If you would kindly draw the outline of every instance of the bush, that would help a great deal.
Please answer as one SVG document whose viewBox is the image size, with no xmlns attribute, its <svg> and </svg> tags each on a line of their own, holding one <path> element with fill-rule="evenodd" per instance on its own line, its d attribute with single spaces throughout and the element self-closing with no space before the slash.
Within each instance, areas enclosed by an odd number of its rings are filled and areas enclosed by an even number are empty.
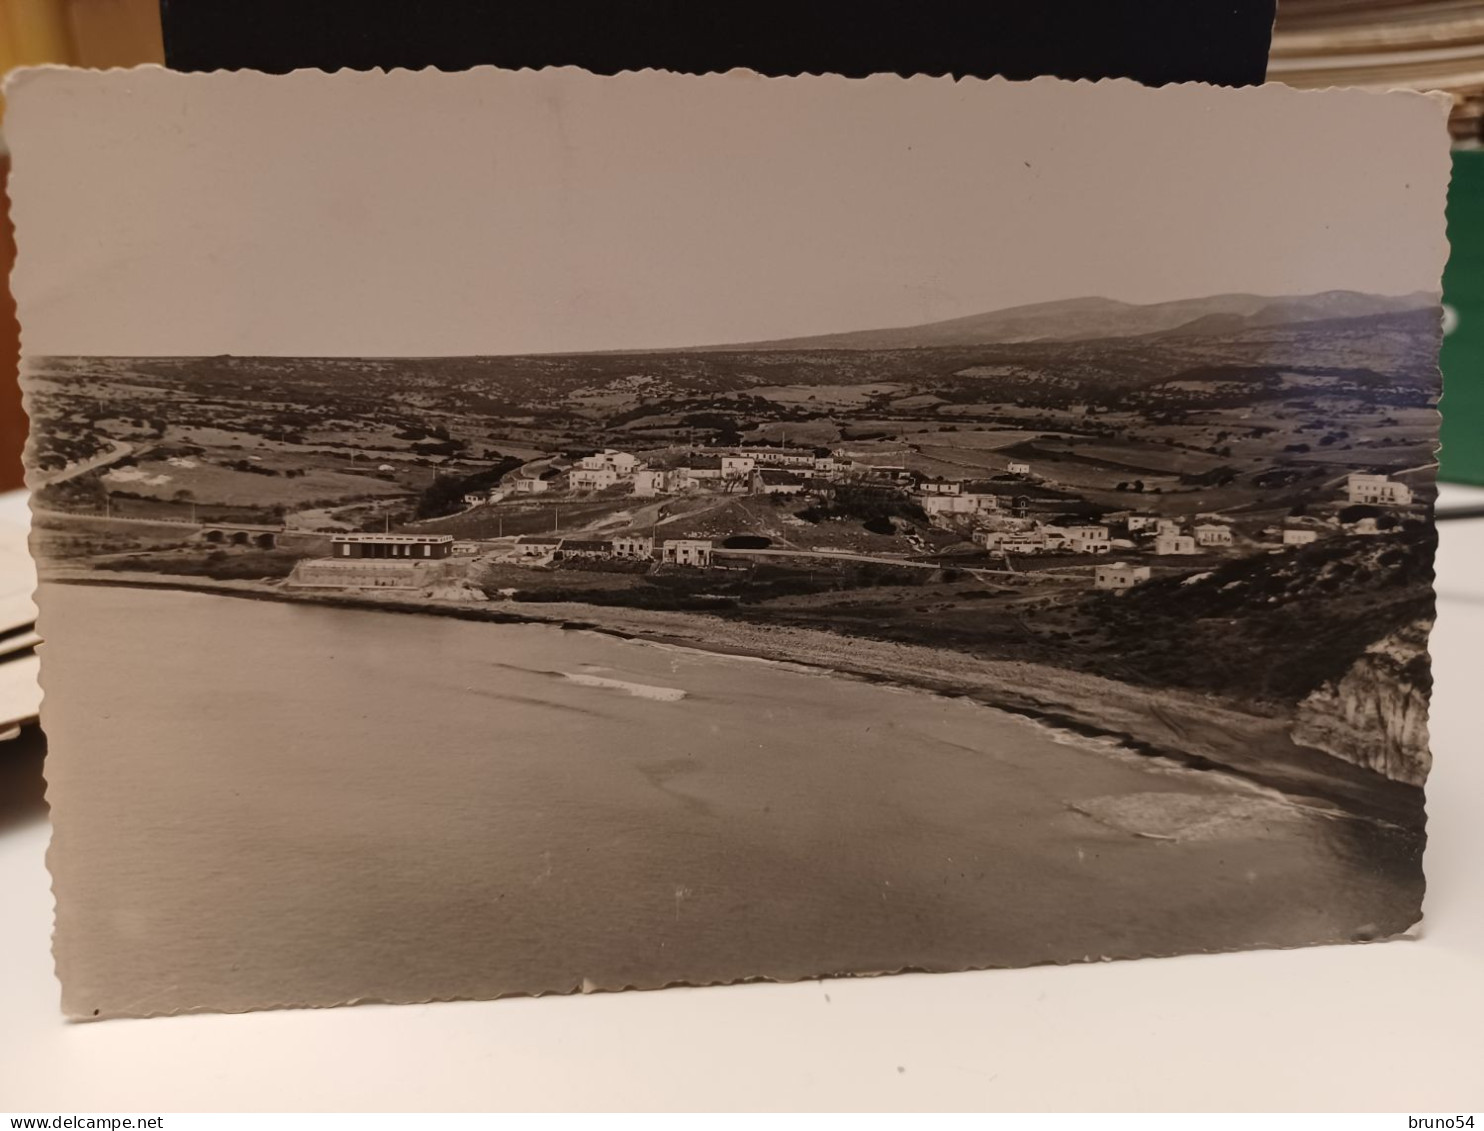
<svg viewBox="0 0 1484 1131">
<path fill-rule="evenodd" d="M 496 484 L 509 472 L 520 466 L 522 461 L 509 457 L 504 457 L 492 467 L 464 476 L 438 474 L 420 496 L 413 516 L 419 519 L 440 517 L 456 513 L 463 508 L 463 496 L 469 493 L 487 491 Z"/>
<path fill-rule="evenodd" d="M 455 456 L 466 446 L 463 440 L 452 439 L 444 441 L 431 441 L 414 443 L 412 449 L 416 454 L 424 456 Z"/>
<path fill-rule="evenodd" d="M 294 555 L 280 551 L 256 549 L 229 553 L 219 548 L 204 555 L 163 552 L 142 554 L 97 563 L 99 568 L 127 572 L 150 572 L 190 576 L 201 576 L 219 580 L 260 580 L 285 577 L 290 573 L 299 559 Z"/>
<path fill-rule="evenodd" d="M 798 517 L 816 523 L 829 518 L 853 519 L 865 523 L 867 529 L 879 533 L 893 534 L 894 530 L 879 520 L 898 518 L 926 524 L 927 517 L 921 506 L 895 488 L 858 485 L 841 485 L 836 488 L 832 499 L 822 505 L 817 505 L 798 512 Z"/>
</svg>

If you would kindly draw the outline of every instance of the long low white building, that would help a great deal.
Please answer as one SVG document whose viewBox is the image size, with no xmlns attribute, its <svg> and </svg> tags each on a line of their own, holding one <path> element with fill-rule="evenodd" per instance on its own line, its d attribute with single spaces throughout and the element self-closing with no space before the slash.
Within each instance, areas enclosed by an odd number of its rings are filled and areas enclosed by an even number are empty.
<svg viewBox="0 0 1484 1131">
<path fill-rule="evenodd" d="M 974 534 L 974 540 L 992 552 L 1023 554 L 1039 553 L 1048 549 L 1048 538 L 1042 530 L 1032 531 L 981 531 Z"/>
<path fill-rule="evenodd" d="M 956 514 L 978 514 L 999 510 L 999 501 L 996 496 L 987 494 L 971 494 L 961 493 L 930 493 L 918 495 L 916 500 L 927 515 Z"/>
<path fill-rule="evenodd" d="M 710 540 L 696 539 L 673 539 L 663 541 L 661 548 L 661 561 L 666 564 L 703 567 L 711 565 L 713 553 L 713 544 Z"/>
</svg>

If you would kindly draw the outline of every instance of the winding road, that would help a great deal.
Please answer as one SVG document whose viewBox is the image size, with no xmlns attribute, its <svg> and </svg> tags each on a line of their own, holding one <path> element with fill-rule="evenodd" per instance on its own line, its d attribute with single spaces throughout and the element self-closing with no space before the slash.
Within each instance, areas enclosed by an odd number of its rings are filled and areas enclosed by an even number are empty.
<svg viewBox="0 0 1484 1131">
<path fill-rule="evenodd" d="M 65 482 L 84 474 L 110 466 L 133 454 L 135 450 L 134 446 L 124 441 L 115 440 L 110 451 L 101 452 L 87 460 L 71 464 L 44 478 L 37 474 L 31 486 L 33 490 Z"/>
</svg>

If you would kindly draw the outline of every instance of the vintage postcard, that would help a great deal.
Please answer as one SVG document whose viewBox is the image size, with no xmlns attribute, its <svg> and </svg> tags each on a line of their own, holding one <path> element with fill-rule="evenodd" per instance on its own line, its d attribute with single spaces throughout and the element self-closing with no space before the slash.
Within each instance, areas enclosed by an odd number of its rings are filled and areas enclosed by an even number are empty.
<svg viewBox="0 0 1484 1131">
<path fill-rule="evenodd" d="M 1447 105 L 1420 95 L 1082 83 L 507 72 L 187 74 L 27 71 L 8 87 L 39 596 L 60 972 L 67 1014 L 83 1018 L 996 967 L 1381 939 L 1412 929 L 1422 903 L 1427 699 Z"/>
</svg>

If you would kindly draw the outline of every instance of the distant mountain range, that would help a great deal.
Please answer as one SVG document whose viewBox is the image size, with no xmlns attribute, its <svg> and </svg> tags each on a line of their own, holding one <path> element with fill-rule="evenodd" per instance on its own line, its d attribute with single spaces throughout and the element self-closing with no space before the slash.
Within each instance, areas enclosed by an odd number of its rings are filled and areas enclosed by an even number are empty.
<svg viewBox="0 0 1484 1131">
<path fill-rule="evenodd" d="M 1230 294 L 1149 304 L 1133 304 L 1095 296 L 1027 305 L 921 325 L 840 333 L 770 341 L 701 347 L 706 350 L 892 350 L 937 347 L 956 347 L 1046 341 L 1075 341 L 1160 335 L 1223 335 L 1253 328 L 1407 312 L 1438 306 L 1439 296 L 1423 292 L 1393 297 L 1339 290 L 1299 296 L 1273 296 Z"/>
</svg>

